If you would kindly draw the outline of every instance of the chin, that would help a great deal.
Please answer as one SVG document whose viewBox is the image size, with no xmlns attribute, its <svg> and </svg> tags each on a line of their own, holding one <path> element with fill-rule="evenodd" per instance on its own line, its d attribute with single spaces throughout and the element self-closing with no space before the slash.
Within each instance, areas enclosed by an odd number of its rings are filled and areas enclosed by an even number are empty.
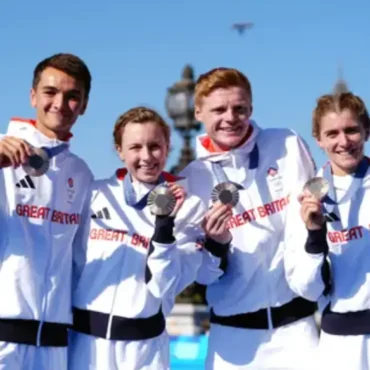
<svg viewBox="0 0 370 370">
<path fill-rule="evenodd" d="M 158 174 L 141 174 L 137 176 L 137 179 L 142 182 L 147 183 L 153 183 L 157 182 L 158 179 L 160 175 L 160 173 L 156 173 Z"/>
<path fill-rule="evenodd" d="M 243 138 L 244 137 L 237 137 L 232 139 L 221 141 L 220 144 L 224 147 L 230 148 L 231 149 L 235 148 L 239 146 Z"/>
</svg>

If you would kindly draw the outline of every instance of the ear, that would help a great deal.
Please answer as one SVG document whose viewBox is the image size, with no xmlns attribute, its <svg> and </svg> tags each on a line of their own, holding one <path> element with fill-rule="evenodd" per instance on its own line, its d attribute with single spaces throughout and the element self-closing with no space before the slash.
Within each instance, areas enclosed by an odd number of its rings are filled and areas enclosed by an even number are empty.
<svg viewBox="0 0 370 370">
<path fill-rule="evenodd" d="M 124 161 L 124 156 L 121 146 L 117 145 L 116 144 L 116 149 L 120 159 L 123 161 Z"/>
<path fill-rule="evenodd" d="M 253 106 L 251 103 L 250 110 L 249 119 L 252 115 L 253 113 Z"/>
<path fill-rule="evenodd" d="M 79 114 L 79 115 L 83 115 L 85 113 L 88 103 L 88 99 L 85 99 L 84 103 L 83 104 L 82 108 Z"/>
<path fill-rule="evenodd" d="M 202 111 L 201 106 L 197 105 L 195 107 L 195 114 L 194 114 L 196 121 L 202 122 Z"/>
<path fill-rule="evenodd" d="M 36 108 L 37 99 L 36 98 L 36 92 L 34 88 L 31 88 L 30 93 L 30 102 L 32 107 L 35 108 Z"/>
<path fill-rule="evenodd" d="M 316 143 L 317 143 L 322 150 L 325 150 L 322 142 L 320 139 L 321 138 L 315 138 Z"/>
</svg>

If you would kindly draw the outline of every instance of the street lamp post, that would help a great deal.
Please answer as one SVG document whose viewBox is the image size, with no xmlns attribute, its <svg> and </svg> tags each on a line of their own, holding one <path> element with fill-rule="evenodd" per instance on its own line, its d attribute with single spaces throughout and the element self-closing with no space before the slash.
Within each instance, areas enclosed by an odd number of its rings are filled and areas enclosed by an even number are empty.
<svg viewBox="0 0 370 370">
<path fill-rule="evenodd" d="M 195 87 L 194 72 L 192 66 L 186 65 L 182 72 L 182 79 L 168 89 L 165 105 L 168 115 L 173 121 L 175 130 L 182 136 L 183 141 L 183 145 L 178 163 L 170 169 L 170 173 L 177 174 L 191 162 L 194 158 L 194 152 L 191 143 L 193 133 L 200 130 L 201 124 L 194 119 L 194 93 Z M 197 283 L 193 283 L 182 292 L 176 299 L 176 303 L 192 303 L 205 304 L 205 288 Z"/>
<path fill-rule="evenodd" d="M 172 173 L 177 174 L 191 162 L 194 158 L 194 153 L 191 146 L 192 132 L 200 130 L 200 123 L 194 119 L 194 93 L 195 85 L 193 68 L 187 64 L 182 71 L 182 79 L 169 88 L 166 99 L 166 109 L 169 116 L 174 122 L 174 128 L 179 132 L 183 139 L 183 146 L 178 164 L 171 169 Z"/>
</svg>

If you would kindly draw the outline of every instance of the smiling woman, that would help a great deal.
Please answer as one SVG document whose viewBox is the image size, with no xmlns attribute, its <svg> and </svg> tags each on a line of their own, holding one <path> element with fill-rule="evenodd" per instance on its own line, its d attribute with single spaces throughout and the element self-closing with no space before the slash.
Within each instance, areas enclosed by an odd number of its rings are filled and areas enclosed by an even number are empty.
<svg viewBox="0 0 370 370">
<path fill-rule="evenodd" d="M 292 290 L 304 292 L 305 296 L 315 300 L 325 295 L 327 305 L 322 314 L 321 325 L 322 330 L 318 351 L 320 368 L 362 370 L 370 370 L 370 293 L 369 271 L 370 261 L 369 252 L 370 224 L 369 204 L 370 200 L 370 160 L 364 155 L 364 145 L 369 135 L 370 121 L 363 99 L 351 93 L 347 92 L 334 95 L 325 95 L 319 98 L 313 114 L 313 134 L 318 144 L 326 152 L 329 162 L 318 171 L 316 181 L 325 180 L 328 186 L 327 193 L 324 198 L 315 197 L 313 193 L 304 191 L 299 197 L 301 204 L 301 217 L 308 232 L 305 248 L 286 255 L 286 266 L 291 264 L 289 278 Z"/>
<path fill-rule="evenodd" d="M 159 114 L 152 110 L 144 107 L 136 107 L 121 115 L 116 122 L 113 135 L 116 148 L 122 161 L 125 162 L 126 167 L 135 180 L 141 181 L 147 183 L 156 183 L 161 172 L 165 165 L 169 150 L 170 129 Z"/>
<path fill-rule="evenodd" d="M 343 93 L 338 96 L 332 95 L 327 95 L 323 96 L 318 100 L 316 108 L 313 115 L 313 134 L 318 144 L 326 153 L 331 163 L 332 168 L 334 175 L 346 175 L 355 171 L 364 154 L 364 146 L 369 136 L 370 122 L 368 114 L 364 103 L 361 98 L 350 93 Z"/>
</svg>

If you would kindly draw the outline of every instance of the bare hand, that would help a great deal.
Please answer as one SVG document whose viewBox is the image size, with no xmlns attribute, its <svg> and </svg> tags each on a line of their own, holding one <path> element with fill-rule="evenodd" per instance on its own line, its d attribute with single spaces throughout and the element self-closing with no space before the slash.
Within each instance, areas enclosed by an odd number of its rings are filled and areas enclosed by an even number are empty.
<svg viewBox="0 0 370 370">
<path fill-rule="evenodd" d="M 174 208 L 174 209 L 169 216 L 174 218 L 182 206 L 185 200 L 187 194 L 182 186 L 176 183 L 168 183 L 167 185 L 170 191 L 172 192 L 176 199 L 176 204 Z"/>
<path fill-rule="evenodd" d="M 25 163 L 27 159 L 32 153 L 32 147 L 25 141 L 21 139 L 14 137 L 8 136 L 4 136 L 0 141 L 0 168 L 12 166 L 16 168 Z"/>
<path fill-rule="evenodd" d="M 224 244 L 228 243 L 232 240 L 232 236 L 230 232 L 227 227 L 227 224 L 230 219 L 232 215 L 232 207 L 229 205 L 225 205 L 219 202 L 218 202 L 207 212 L 202 222 L 202 227 L 208 237 L 214 240 L 219 243 Z"/>
<path fill-rule="evenodd" d="M 299 195 L 298 199 L 301 204 L 301 211 L 300 211 L 302 219 L 304 222 L 308 230 L 318 230 L 322 228 L 325 222 L 325 218 L 322 211 L 322 206 L 319 200 L 307 191 L 306 191 Z"/>
</svg>

